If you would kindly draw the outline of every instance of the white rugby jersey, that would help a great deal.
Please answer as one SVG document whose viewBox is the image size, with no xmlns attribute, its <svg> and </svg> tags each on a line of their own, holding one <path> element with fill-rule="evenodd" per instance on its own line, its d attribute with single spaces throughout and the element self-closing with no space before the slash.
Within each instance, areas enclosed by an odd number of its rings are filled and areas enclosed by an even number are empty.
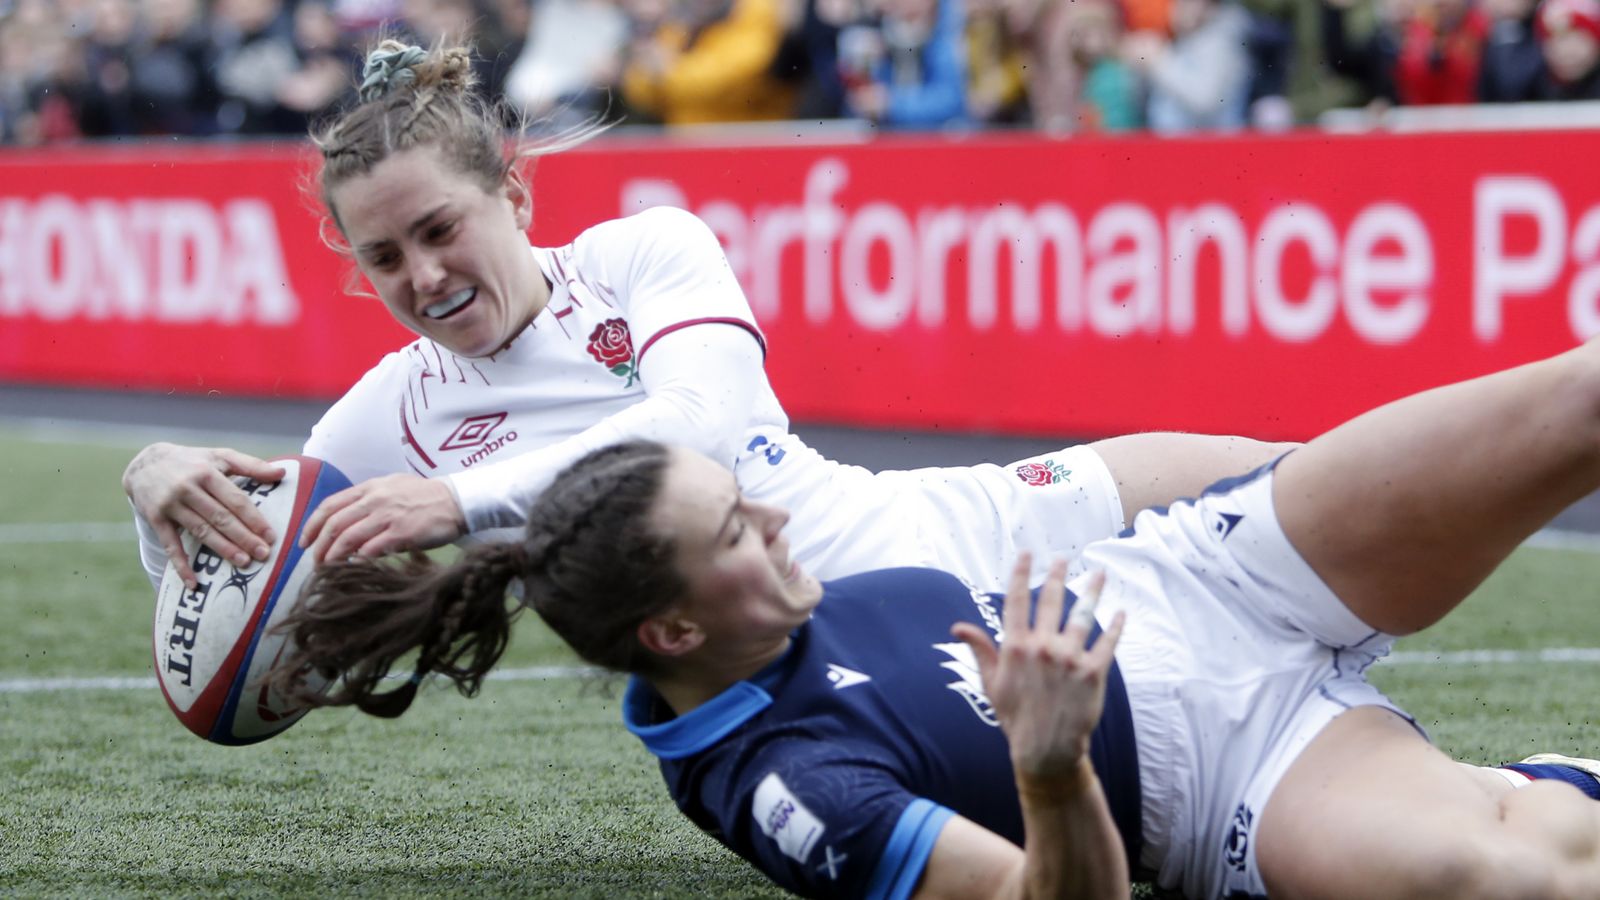
<svg viewBox="0 0 1600 900">
<path fill-rule="evenodd" d="M 1121 509 L 1112 480 L 1092 452 L 1082 448 L 1075 482 L 1042 489 L 1020 474 L 989 466 L 875 474 L 826 459 L 796 438 L 763 370 L 764 339 L 715 235 L 691 213 L 660 207 L 587 229 L 567 248 L 531 248 L 553 289 L 546 307 L 505 350 L 488 358 L 458 357 L 428 339 L 419 339 L 375 365 L 315 426 L 303 452 L 333 464 L 355 482 L 398 472 L 450 479 L 475 539 L 516 539 L 534 500 L 559 471 L 593 449 L 634 437 L 691 447 L 732 468 L 744 493 L 791 512 L 788 534 L 795 560 L 823 579 L 891 566 L 938 565 L 989 591 L 1002 589 L 1018 548 L 1032 549 L 1041 560 L 1119 531 Z M 140 523 L 145 563 L 157 583 L 166 562 L 152 532 Z M 1051 490 L 1072 494 L 1048 504 L 1045 519 L 1017 494 L 1036 490 L 1035 507 Z"/>
<path fill-rule="evenodd" d="M 788 421 L 761 368 L 765 342 L 714 235 L 698 219 L 680 210 L 660 208 L 588 229 L 566 248 L 532 250 L 553 291 L 548 304 L 505 350 L 488 358 L 458 357 L 429 339 L 420 339 L 380 362 L 315 425 L 304 452 L 331 462 L 355 481 L 397 472 L 449 478 L 473 531 L 522 525 L 527 508 L 559 471 L 592 449 L 626 438 L 649 438 L 689 446 L 731 467 L 747 433 L 788 434 Z"/>
</svg>

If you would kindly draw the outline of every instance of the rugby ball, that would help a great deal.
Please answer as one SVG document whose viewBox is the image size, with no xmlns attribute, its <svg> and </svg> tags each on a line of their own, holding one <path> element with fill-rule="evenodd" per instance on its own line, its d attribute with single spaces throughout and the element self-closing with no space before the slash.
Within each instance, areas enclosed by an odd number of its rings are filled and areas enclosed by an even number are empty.
<svg viewBox="0 0 1600 900">
<path fill-rule="evenodd" d="M 294 605 L 313 570 L 312 558 L 298 546 L 304 523 L 323 499 L 351 485 L 349 479 L 329 464 L 310 457 L 294 456 L 273 460 L 287 472 L 277 484 L 241 477 L 233 478 L 270 523 L 276 538 L 267 559 L 237 567 L 185 532 L 183 546 L 199 583 L 189 590 L 170 562 L 158 590 L 153 638 L 154 662 L 159 684 L 171 709 L 188 729 L 211 742 L 231 745 L 254 744 L 288 728 L 306 712 L 265 687 L 260 680 L 291 647 L 287 636 L 272 631 Z M 314 690 L 326 689 L 326 681 L 310 674 L 307 681 Z"/>
</svg>

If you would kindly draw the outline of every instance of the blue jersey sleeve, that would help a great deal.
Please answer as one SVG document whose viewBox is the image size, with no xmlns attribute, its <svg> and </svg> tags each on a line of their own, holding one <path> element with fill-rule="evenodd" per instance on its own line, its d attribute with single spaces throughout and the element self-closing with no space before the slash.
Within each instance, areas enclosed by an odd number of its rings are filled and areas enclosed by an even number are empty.
<svg viewBox="0 0 1600 900">
<path fill-rule="evenodd" d="M 740 769 L 737 789 L 728 793 L 720 817 L 728 843 L 778 884 L 805 897 L 909 898 L 917 885 L 939 833 L 952 812 L 907 790 L 887 767 L 871 759 L 856 757 L 829 743 L 808 739 L 772 742 Z"/>
</svg>

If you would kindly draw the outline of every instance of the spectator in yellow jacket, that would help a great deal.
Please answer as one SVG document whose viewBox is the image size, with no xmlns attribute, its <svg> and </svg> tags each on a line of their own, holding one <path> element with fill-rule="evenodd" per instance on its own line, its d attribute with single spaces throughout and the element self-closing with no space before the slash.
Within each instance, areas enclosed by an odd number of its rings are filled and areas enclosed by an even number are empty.
<svg viewBox="0 0 1600 900">
<path fill-rule="evenodd" d="M 773 64 L 784 34 L 778 0 L 682 0 L 656 27 L 643 30 L 631 47 L 622 83 L 624 99 L 632 109 L 671 125 L 782 119 L 792 115 L 793 90 L 774 76 Z"/>
</svg>

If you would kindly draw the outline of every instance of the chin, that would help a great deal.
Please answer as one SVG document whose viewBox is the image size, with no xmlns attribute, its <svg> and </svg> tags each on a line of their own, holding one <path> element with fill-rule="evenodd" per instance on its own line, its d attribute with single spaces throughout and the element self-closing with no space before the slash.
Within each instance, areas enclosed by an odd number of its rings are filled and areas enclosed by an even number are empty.
<svg viewBox="0 0 1600 900">
<path fill-rule="evenodd" d="M 431 339 L 457 356 L 469 358 L 483 358 L 491 356 L 503 348 L 508 341 L 482 337 L 477 335 L 428 335 Z"/>
</svg>

